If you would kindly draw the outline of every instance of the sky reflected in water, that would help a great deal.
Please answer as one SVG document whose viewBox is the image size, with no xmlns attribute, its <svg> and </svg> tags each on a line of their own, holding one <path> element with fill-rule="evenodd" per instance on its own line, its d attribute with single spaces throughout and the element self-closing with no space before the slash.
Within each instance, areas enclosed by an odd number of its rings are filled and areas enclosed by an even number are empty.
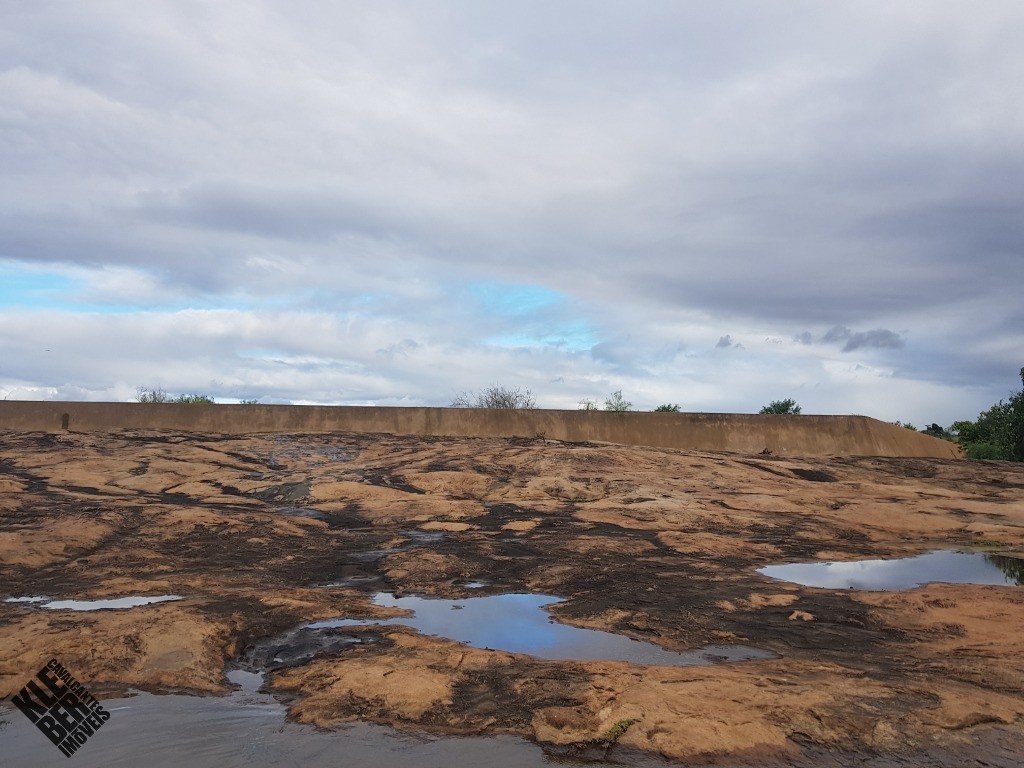
<svg viewBox="0 0 1024 768">
<path fill-rule="evenodd" d="M 758 569 L 759 573 L 769 577 L 812 587 L 877 591 L 904 590 L 935 582 L 1011 586 L 1024 584 L 1024 559 L 981 553 L 971 553 L 941 550 L 914 557 L 888 560 L 879 559 L 847 562 L 827 562 L 774 565 Z"/>
</svg>

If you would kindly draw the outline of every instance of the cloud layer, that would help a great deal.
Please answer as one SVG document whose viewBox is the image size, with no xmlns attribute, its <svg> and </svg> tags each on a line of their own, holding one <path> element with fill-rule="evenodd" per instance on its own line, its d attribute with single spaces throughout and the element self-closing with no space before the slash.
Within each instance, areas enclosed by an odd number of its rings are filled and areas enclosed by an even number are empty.
<svg viewBox="0 0 1024 768">
<path fill-rule="evenodd" d="M 810 412 L 861 412 L 887 419 L 948 422 L 973 415 L 1009 391 L 1024 360 L 1024 218 L 1023 8 L 1012 0 L 968 8 L 958 2 L 740 3 L 553 4 L 269 2 L 25 5 L 6 13 L 0 57 L 0 395 L 19 397 L 130 398 L 137 386 L 294 402 L 445 404 L 454 393 L 495 383 L 529 386 L 545 407 L 568 407 L 620 388 L 640 408 L 675 401 L 690 410 L 756 410 L 771 399 L 793 396 Z"/>
</svg>

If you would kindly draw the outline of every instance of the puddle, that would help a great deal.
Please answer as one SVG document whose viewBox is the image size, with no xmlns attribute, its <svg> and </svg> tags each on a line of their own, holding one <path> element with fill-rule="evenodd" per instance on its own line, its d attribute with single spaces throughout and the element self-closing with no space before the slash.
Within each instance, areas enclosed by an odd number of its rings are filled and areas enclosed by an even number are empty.
<svg viewBox="0 0 1024 768">
<path fill-rule="evenodd" d="M 376 605 L 413 610 L 413 615 L 380 620 L 366 619 L 339 619 L 315 622 L 305 626 L 309 629 L 321 629 L 366 626 L 396 625 L 409 626 L 424 634 L 440 636 L 475 647 L 521 653 L 548 660 L 589 660 L 622 661 L 636 664 L 673 666 L 706 665 L 727 661 L 742 661 L 775 658 L 773 653 L 741 646 L 711 646 L 680 653 L 668 651 L 656 645 L 608 632 L 578 628 L 557 622 L 543 607 L 564 601 L 554 596 L 527 594 L 507 594 L 452 600 L 409 596 L 398 598 L 388 593 L 378 593 L 373 601 Z"/>
<path fill-rule="evenodd" d="M 275 511 L 281 514 L 292 516 L 307 517 L 323 520 L 328 519 L 324 513 L 314 509 L 299 507 L 293 507 L 285 506 L 277 508 Z"/>
<path fill-rule="evenodd" d="M 177 595 L 162 595 L 160 596 L 131 596 L 119 598 L 90 600 L 50 600 L 44 597 L 33 597 L 7 598 L 4 602 L 24 602 L 36 604 L 43 608 L 54 610 L 88 611 L 110 609 L 125 609 L 150 604 L 183 599 Z"/>
<path fill-rule="evenodd" d="M 239 686 L 242 691 L 250 693 L 255 693 L 261 688 L 264 682 L 264 675 L 261 673 L 252 672 L 240 669 L 230 670 L 226 675 L 227 679 L 232 683 Z"/>
<path fill-rule="evenodd" d="M 359 723 L 336 730 L 322 730 L 285 721 L 285 708 L 270 696 L 249 691 L 238 691 L 224 698 L 140 693 L 128 698 L 109 699 L 102 702 L 112 717 L 74 756 L 74 768 L 133 768 L 143 763 L 149 768 L 176 768 L 184 764 L 198 768 L 253 768 L 257 766 L 307 766 L 314 768 L 357 766 L 400 768 L 426 768 L 432 766 L 503 768 L 537 768 L 555 765 L 538 746 L 517 737 L 438 737 L 406 733 L 384 726 Z M 70 764 L 36 727 L 10 704 L 0 702 L 0 719 L 9 721 L 1 727 L 4 763 L 22 768 L 42 768 L 57 765 L 59 760 Z"/>
<path fill-rule="evenodd" d="M 1014 586 L 1024 585 L 1024 559 L 981 553 L 972 553 L 941 550 L 914 557 L 885 560 L 881 559 L 846 562 L 801 563 L 769 566 L 758 569 L 759 573 L 772 578 L 812 587 L 877 591 L 904 590 L 935 582 Z"/>
<path fill-rule="evenodd" d="M 380 581 L 382 577 L 375 575 L 353 575 L 355 576 L 344 577 L 332 582 L 326 584 L 320 585 L 323 588 L 351 588 L 360 587 Z"/>
</svg>

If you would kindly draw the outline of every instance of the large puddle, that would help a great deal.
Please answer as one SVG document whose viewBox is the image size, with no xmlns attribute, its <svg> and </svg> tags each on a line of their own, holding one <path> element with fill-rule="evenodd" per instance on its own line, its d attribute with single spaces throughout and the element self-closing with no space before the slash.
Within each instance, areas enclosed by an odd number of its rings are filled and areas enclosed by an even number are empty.
<svg viewBox="0 0 1024 768">
<path fill-rule="evenodd" d="M 348 766 L 403 768 L 429 768 L 433 766 L 496 768 L 536 768 L 566 763 L 564 758 L 549 759 L 537 745 L 515 737 L 436 737 L 400 732 L 388 727 L 362 723 L 331 731 L 285 722 L 285 708 L 269 696 L 243 690 L 222 698 L 145 694 L 102 702 L 112 718 L 68 761 L 28 719 L 8 703 L 0 703 L 0 739 L 4 765 L 32 768 L 71 764 L 78 768 L 134 768 L 142 764 L 150 768 L 177 768 L 183 764 L 197 768 L 258 768 L 264 766 L 306 766 L 317 768 Z"/>
<path fill-rule="evenodd" d="M 905 590 L 935 582 L 1011 586 L 1024 585 L 1024 559 L 981 553 L 971 553 L 941 550 L 914 557 L 888 560 L 879 559 L 847 562 L 825 562 L 776 565 L 758 569 L 758 573 L 777 579 L 812 587 L 877 591 Z"/>
<path fill-rule="evenodd" d="M 608 632 L 578 628 L 557 622 L 543 607 L 564 601 L 554 596 L 530 594 L 505 594 L 452 600 L 408 596 L 399 598 L 389 593 L 378 593 L 372 601 L 379 606 L 413 610 L 412 615 L 380 620 L 366 619 L 339 619 L 315 622 L 305 626 L 310 630 L 346 627 L 384 625 L 402 625 L 411 627 L 425 634 L 440 636 L 475 647 L 527 654 L 546 660 L 589 660 L 622 661 L 636 664 L 673 666 L 705 665 L 729 661 L 741 661 L 776 658 L 767 651 L 741 646 L 709 646 L 681 653 L 668 651 L 656 645 Z"/>
<path fill-rule="evenodd" d="M 87 611 L 113 609 L 125 609 L 162 602 L 179 600 L 183 597 L 176 595 L 160 595 L 158 596 L 129 596 L 117 598 L 89 600 L 51 600 L 43 596 L 7 598 L 4 602 L 21 603 L 30 603 L 46 609 L 59 610 Z"/>
</svg>

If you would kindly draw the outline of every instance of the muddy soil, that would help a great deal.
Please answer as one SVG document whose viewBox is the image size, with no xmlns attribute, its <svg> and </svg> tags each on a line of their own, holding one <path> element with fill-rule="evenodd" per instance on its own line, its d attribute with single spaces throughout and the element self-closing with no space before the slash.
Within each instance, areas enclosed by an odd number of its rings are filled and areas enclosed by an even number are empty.
<svg viewBox="0 0 1024 768">
<path fill-rule="evenodd" d="M 139 431 L 108 434 L 0 433 L 0 597 L 79 599 L 174 594 L 184 599 L 121 610 L 78 612 L 0 601 L 0 698 L 13 694 L 46 661 L 55 656 L 91 689 L 227 693 L 227 668 L 270 669 L 269 684 L 296 721 L 325 726 L 360 720 L 437 733 L 522 735 L 552 752 L 593 758 L 644 753 L 687 764 L 892 765 L 1017 765 L 1024 743 L 1024 587 L 935 584 L 900 592 L 814 589 L 769 579 L 755 570 L 770 563 L 904 556 L 958 548 L 1024 557 L 1024 467 L 998 462 L 861 458 L 802 459 L 542 441 L 402 437 L 364 434 L 230 436 Z M 304 632 L 303 623 L 340 617 L 375 618 L 400 613 L 371 602 L 375 592 L 456 598 L 527 591 L 566 598 L 550 610 L 562 623 L 619 633 L 681 652 L 711 645 L 743 645 L 771 652 L 776 658 L 696 667 L 641 666 L 624 662 L 555 661 L 467 646 L 391 624 Z"/>
</svg>

